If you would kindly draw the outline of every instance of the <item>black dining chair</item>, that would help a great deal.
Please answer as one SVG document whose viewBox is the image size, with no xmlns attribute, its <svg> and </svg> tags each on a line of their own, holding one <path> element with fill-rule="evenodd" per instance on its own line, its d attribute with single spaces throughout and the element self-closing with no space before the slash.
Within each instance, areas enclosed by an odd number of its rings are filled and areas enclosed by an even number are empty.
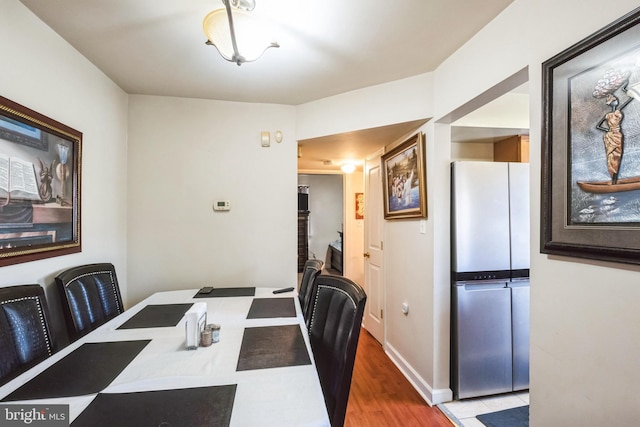
<svg viewBox="0 0 640 427">
<path fill-rule="evenodd" d="M 314 259 L 309 259 L 305 262 L 304 266 L 306 267 L 310 266 L 315 268 L 321 271 L 324 265 L 324 262 L 318 259 L 312 258 Z"/>
<path fill-rule="evenodd" d="M 0 288 L 0 385 L 4 384 L 19 374 L 53 354 L 55 350 L 54 341 L 50 331 L 49 320 L 49 312 L 43 288 L 39 285 L 19 285 Z"/>
<path fill-rule="evenodd" d="M 79 266 L 68 269 L 59 274 L 55 278 L 60 294 L 60 298 L 70 340 L 74 341 L 115 317 L 124 311 L 121 295 L 114 266 L 109 263 L 97 263 Z"/>
<path fill-rule="evenodd" d="M 346 412 L 354 364 L 366 299 L 366 294 L 360 286 L 346 277 L 322 274 L 316 278 L 312 297 L 311 316 L 309 327 L 309 338 L 324 397 L 332 427 L 343 426 Z"/>
<path fill-rule="evenodd" d="M 322 261 L 315 259 L 308 259 L 305 263 L 301 280 L 298 291 L 298 297 L 305 322 L 308 327 L 308 321 L 310 317 L 309 312 L 309 306 L 313 289 L 313 284 L 317 276 L 321 274 L 322 268 L 324 263 Z"/>
</svg>

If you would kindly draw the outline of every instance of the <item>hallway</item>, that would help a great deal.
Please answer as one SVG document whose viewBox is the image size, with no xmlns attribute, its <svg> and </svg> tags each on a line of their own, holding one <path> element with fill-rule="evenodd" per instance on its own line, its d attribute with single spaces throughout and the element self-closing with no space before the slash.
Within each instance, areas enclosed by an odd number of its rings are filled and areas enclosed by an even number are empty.
<svg viewBox="0 0 640 427">
<path fill-rule="evenodd" d="M 395 427 L 399 426 L 408 427 L 449 427 L 453 425 L 445 415 L 436 407 L 430 407 L 422 398 L 383 351 L 381 346 L 365 329 L 361 329 L 361 333 L 357 351 L 346 418 L 345 427 Z"/>
</svg>

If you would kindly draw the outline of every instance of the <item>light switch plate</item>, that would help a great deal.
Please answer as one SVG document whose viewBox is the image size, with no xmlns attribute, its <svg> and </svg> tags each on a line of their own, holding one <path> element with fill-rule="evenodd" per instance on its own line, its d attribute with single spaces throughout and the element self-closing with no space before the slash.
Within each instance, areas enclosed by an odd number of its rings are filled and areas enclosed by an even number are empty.
<svg viewBox="0 0 640 427">
<path fill-rule="evenodd" d="M 270 132 L 266 131 L 262 131 L 264 132 L 261 132 L 261 146 L 264 147 L 269 147 L 270 145 Z"/>
</svg>

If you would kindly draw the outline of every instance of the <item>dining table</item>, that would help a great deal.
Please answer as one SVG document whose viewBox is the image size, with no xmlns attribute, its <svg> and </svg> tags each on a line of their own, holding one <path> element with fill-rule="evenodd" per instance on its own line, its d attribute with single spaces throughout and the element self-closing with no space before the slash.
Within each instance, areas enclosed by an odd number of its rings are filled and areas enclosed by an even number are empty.
<svg viewBox="0 0 640 427">
<path fill-rule="evenodd" d="M 296 290 L 274 293 L 275 287 L 214 287 L 206 293 L 193 289 L 157 292 L 0 387 L 0 405 L 16 405 L 21 408 L 68 407 L 67 423 L 73 426 L 155 426 L 169 427 L 184 426 L 279 427 L 328 426 L 330 422 Z M 187 313 L 206 304 L 206 324 L 220 325 L 218 340 L 210 345 L 187 349 Z"/>
</svg>

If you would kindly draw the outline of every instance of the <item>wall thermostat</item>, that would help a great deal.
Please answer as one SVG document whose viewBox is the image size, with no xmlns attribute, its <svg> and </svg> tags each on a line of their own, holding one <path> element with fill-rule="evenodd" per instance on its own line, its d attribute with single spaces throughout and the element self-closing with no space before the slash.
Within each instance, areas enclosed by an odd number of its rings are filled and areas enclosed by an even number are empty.
<svg viewBox="0 0 640 427">
<path fill-rule="evenodd" d="M 229 211 L 230 209 L 230 202 L 228 201 L 216 201 L 213 206 L 213 209 L 216 211 Z"/>
</svg>

